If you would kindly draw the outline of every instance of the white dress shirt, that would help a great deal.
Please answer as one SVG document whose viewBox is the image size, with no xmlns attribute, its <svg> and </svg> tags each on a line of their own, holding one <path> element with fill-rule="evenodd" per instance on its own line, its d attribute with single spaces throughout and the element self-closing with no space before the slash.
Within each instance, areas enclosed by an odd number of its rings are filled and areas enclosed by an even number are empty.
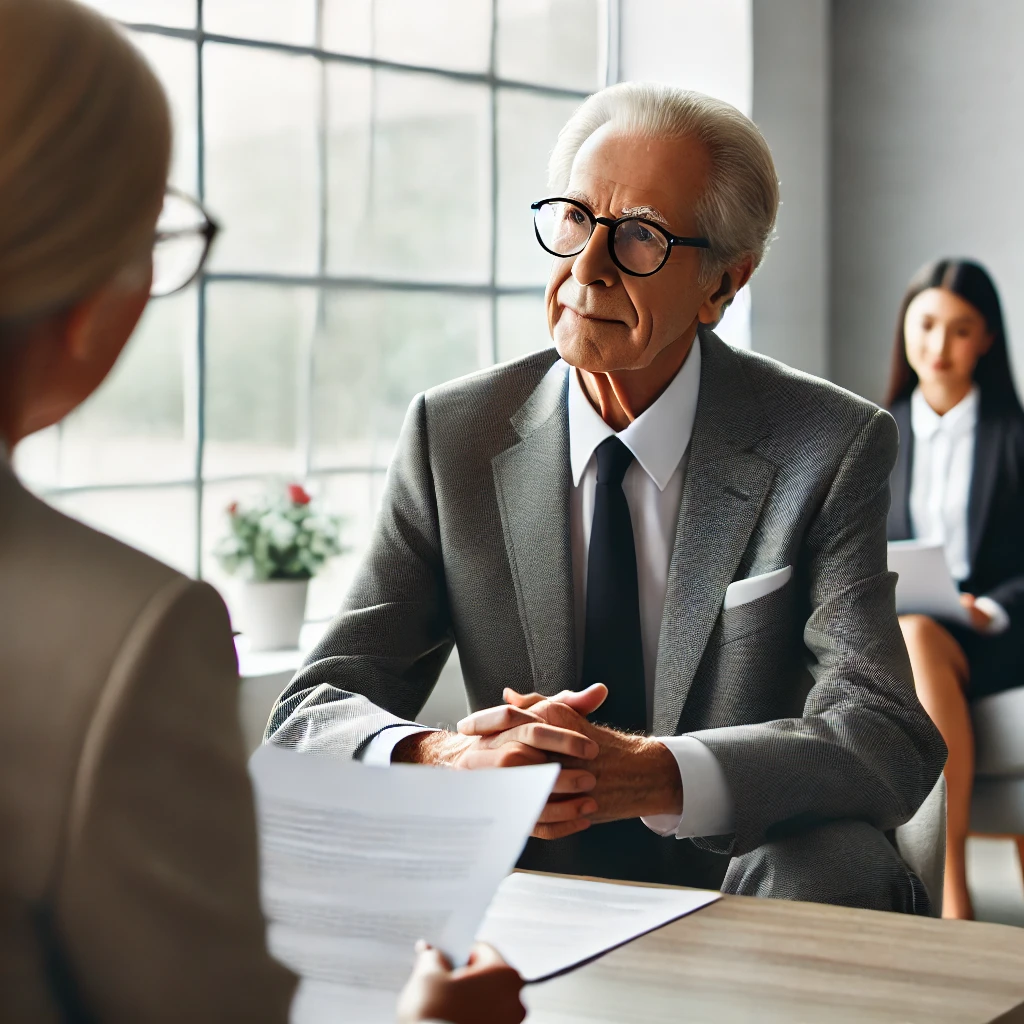
<svg viewBox="0 0 1024 1024">
<path fill-rule="evenodd" d="M 674 546 L 689 444 L 695 418 L 700 379 L 701 354 L 699 339 L 695 341 L 686 362 L 662 395 L 618 436 L 637 460 L 627 469 L 622 486 L 631 514 L 637 563 L 641 628 L 649 727 L 652 719 L 657 653 L 671 557 Z M 570 495 L 570 525 L 575 607 L 577 664 L 582 664 L 588 560 L 597 475 L 595 448 L 615 432 L 594 409 L 574 369 L 563 363 L 568 379 L 569 454 L 573 486 Z M 723 770 L 710 749 L 692 737 L 658 737 L 676 758 L 683 786 L 683 815 L 662 815 L 643 819 L 648 826 L 661 835 L 683 837 L 729 834 L 733 829 L 733 802 Z M 369 743 L 363 757 L 365 763 L 387 764 L 399 739 L 424 730 L 411 726 L 386 729 Z"/>
<path fill-rule="evenodd" d="M 968 514 L 978 419 L 979 393 L 976 385 L 956 406 L 942 416 L 933 410 L 918 387 L 911 396 L 911 423 L 914 440 L 910 493 L 910 520 L 915 539 L 944 545 L 946 561 L 953 579 L 959 583 L 968 578 L 971 573 Z M 1000 633 L 1009 626 L 1008 613 L 995 600 L 982 596 L 977 598 L 977 607 L 992 618 L 986 633 Z"/>
</svg>

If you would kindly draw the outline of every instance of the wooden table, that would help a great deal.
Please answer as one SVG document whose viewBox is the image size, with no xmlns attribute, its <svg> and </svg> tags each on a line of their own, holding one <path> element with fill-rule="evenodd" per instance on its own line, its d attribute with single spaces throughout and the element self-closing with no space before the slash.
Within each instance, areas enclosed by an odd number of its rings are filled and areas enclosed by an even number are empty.
<svg viewBox="0 0 1024 1024">
<path fill-rule="evenodd" d="M 565 976 L 525 989 L 529 1024 L 617 1024 L 669 1021 L 675 1024 L 738 1022 L 804 1024 L 858 1023 L 984 1024 L 1024 1001 L 1024 929 L 1000 925 L 930 919 L 801 903 L 728 896 L 707 908 L 638 939 Z"/>
</svg>

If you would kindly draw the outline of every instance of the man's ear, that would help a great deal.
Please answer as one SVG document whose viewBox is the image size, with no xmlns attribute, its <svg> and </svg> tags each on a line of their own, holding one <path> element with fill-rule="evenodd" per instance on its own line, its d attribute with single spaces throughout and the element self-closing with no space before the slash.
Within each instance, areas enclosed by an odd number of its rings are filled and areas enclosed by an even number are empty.
<svg viewBox="0 0 1024 1024">
<path fill-rule="evenodd" d="M 714 326 L 719 322 L 738 291 L 749 281 L 754 269 L 752 257 L 747 257 L 742 263 L 725 269 L 706 295 L 698 313 L 698 319 L 703 324 Z"/>
</svg>

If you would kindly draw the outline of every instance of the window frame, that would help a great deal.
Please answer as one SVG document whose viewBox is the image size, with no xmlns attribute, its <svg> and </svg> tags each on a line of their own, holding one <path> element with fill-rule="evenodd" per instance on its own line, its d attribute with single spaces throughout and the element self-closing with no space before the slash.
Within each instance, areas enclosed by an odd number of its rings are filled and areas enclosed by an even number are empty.
<svg viewBox="0 0 1024 1024">
<path fill-rule="evenodd" d="M 520 91 L 543 97 L 584 101 L 587 91 L 499 77 L 495 72 L 498 36 L 498 0 L 492 0 L 488 70 L 474 72 L 345 53 L 323 48 L 324 0 L 315 0 L 315 40 L 310 46 L 205 31 L 203 19 L 203 0 L 196 0 L 196 27 L 182 28 L 147 22 L 120 21 L 127 33 L 183 40 L 196 47 L 196 199 L 206 203 L 206 135 L 204 105 L 204 47 L 208 43 L 317 59 L 319 84 L 316 114 L 317 136 L 317 232 L 316 273 L 310 274 L 210 270 L 205 266 L 190 287 L 197 288 L 195 341 L 190 365 L 192 402 L 186 401 L 186 430 L 194 431 L 194 465 L 192 473 L 181 478 L 58 485 L 40 490 L 48 500 L 74 494 L 194 488 L 195 544 L 193 574 L 201 580 L 207 538 L 204 529 L 204 493 L 207 485 L 250 482 L 264 478 L 252 473 L 209 473 L 205 471 L 207 374 L 207 310 L 209 285 L 229 283 L 316 288 L 316 323 L 310 337 L 302 339 L 304 370 L 298 404 L 301 414 L 299 441 L 301 460 L 296 477 L 305 480 L 354 474 L 383 477 L 386 465 L 313 465 L 313 338 L 324 323 L 326 294 L 349 290 L 466 295 L 488 298 L 490 317 L 490 366 L 499 362 L 498 313 L 499 299 L 511 296 L 544 296 L 544 285 L 505 285 L 498 283 L 499 169 L 498 103 L 503 91 Z M 489 93 L 490 179 L 490 247 L 486 282 L 472 283 L 327 273 L 328 193 L 328 145 L 327 70 L 334 63 L 371 69 L 426 74 L 455 82 L 487 86 Z M 619 0 L 599 0 L 598 84 L 612 84 L 618 77 Z"/>
</svg>

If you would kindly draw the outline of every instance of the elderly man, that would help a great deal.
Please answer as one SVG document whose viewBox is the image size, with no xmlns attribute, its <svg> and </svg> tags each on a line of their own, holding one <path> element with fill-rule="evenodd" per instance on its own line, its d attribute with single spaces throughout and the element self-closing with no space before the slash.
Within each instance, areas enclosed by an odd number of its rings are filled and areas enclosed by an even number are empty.
<svg viewBox="0 0 1024 1024">
<path fill-rule="evenodd" d="M 718 887 L 734 892 L 922 912 L 928 897 L 886 836 L 915 812 L 938 778 L 945 757 L 942 741 L 916 701 L 886 565 L 885 523 L 898 434 L 888 414 L 836 387 L 724 345 L 710 330 L 764 255 L 778 208 L 777 179 L 768 147 L 751 121 L 723 102 L 668 87 L 628 83 L 592 95 L 562 129 L 551 160 L 551 197 L 535 204 L 537 241 L 554 256 L 546 297 L 552 349 L 443 385 L 412 401 L 370 550 L 341 613 L 276 707 L 267 735 L 272 742 L 379 762 L 395 760 L 473 769 L 558 759 L 565 767 L 521 862 L 522 866 L 600 876 Z M 455 644 L 473 713 L 454 735 L 414 723 Z"/>
</svg>

